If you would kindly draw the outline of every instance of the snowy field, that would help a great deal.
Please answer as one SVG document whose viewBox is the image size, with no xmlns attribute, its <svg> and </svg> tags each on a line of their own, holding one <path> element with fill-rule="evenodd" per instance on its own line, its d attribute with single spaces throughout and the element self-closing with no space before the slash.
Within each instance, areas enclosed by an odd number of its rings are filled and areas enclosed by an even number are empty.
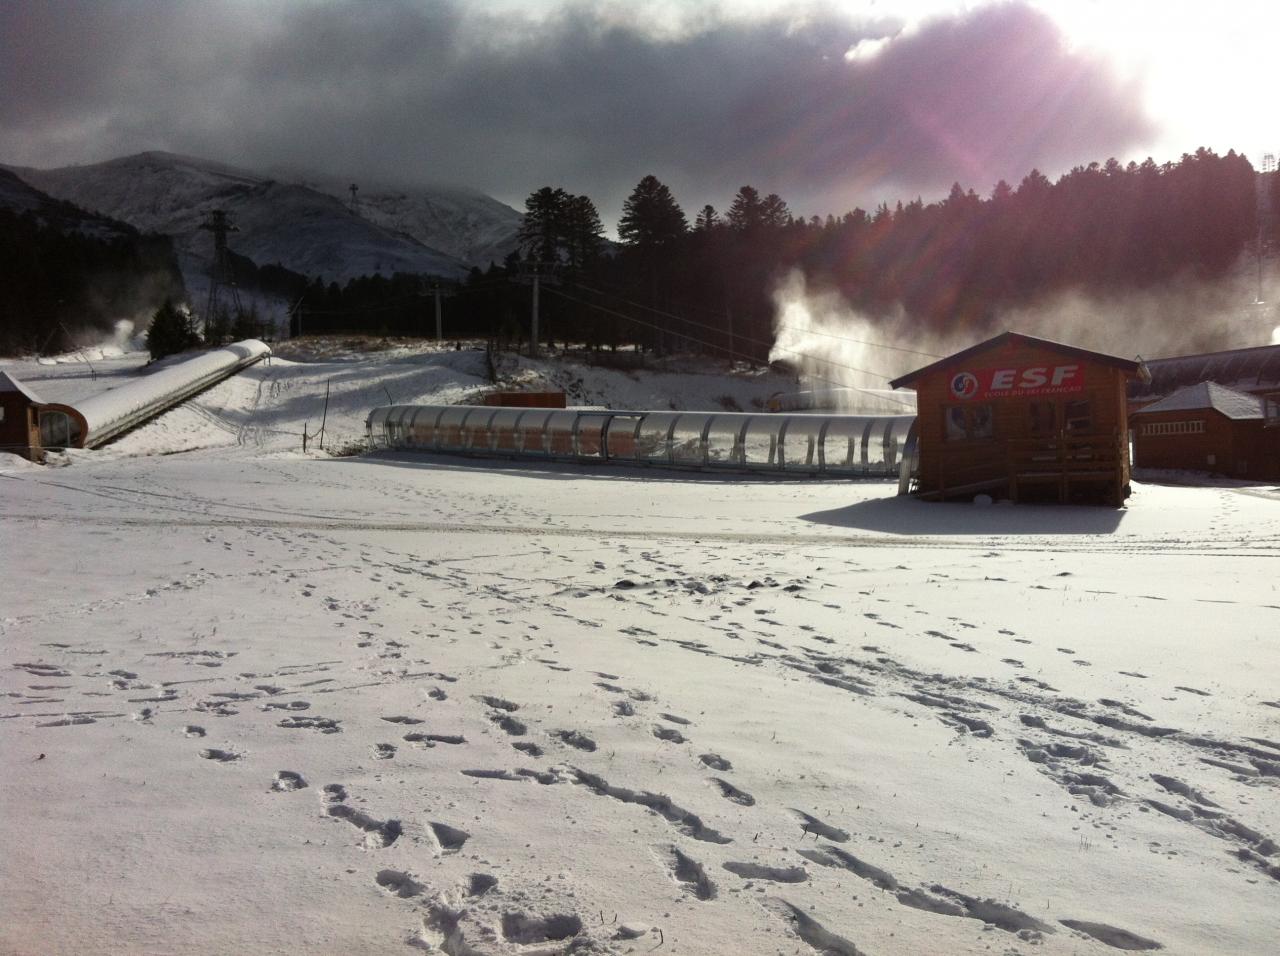
<svg viewBox="0 0 1280 956">
<path fill-rule="evenodd" d="M 1275 953 L 1280 927 L 1280 490 L 1273 487 L 1138 485 L 1127 509 L 937 505 L 896 498 L 891 483 L 785 481 L 393 455 L 335 458 L 297 451 L 303 422 L 317 428 L 327 381 L 332 442 L 357 438 L 367 408 L 382 401 L 453 401 L 484 385 L 483 355 L 469 352 L 282 359 L 249 370 L 99 452 L 71 454 L 59 468 L 0 463 L 0 515 L 6 566 L 0 597 L 0 953 L 112 953 L 787 954 L 1098 954 L 1163 947 L 1168 953 Z M 714 407 L 728 394 L 745 408 L 786 384 L 731 376 L 659 376 L 544 368 L 599 405 Z"/>
</svg>

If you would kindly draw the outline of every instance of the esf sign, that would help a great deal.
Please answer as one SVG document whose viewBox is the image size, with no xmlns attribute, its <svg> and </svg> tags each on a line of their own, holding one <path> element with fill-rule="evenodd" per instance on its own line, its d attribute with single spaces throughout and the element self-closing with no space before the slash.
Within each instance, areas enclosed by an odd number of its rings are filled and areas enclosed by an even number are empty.
<svg viewBox="0 0 1280 956">
<path fill-rule="evenodd" d="M 991 368 L 959 372 L 953 375 L 949 386 L 952 397 L 963 401 L 983 399 L 1044 396 L 1080 392 L 1084 386 L 1081 366 L 1077 364 L 1070 365 Z"/>
</svg>

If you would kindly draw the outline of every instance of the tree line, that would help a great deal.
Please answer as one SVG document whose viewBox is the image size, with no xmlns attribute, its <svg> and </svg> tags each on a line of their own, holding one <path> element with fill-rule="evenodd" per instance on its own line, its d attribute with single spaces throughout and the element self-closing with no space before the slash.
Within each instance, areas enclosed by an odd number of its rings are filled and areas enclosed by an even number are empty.
<svg viewBox="0 0 1280 956">
<path fill-rule="evenodd" d="M 180 301 L 186 294 L 171 241 L 167 236 L 145 235 L 121 223 L 91 218 L 69 204 L 54 204 L 38 212 L 0 208 L 0 354 L 51 354 L 70 350 L 76 346 L 75 336 L 87 328 L 108 332 L 121 317 L 145 315 L 167 296 Z"/>
<path fill-rule="evenodd" d="M 796 216 L 783 198 L 743 185 L 723 212 L 705 204 L 688 214 L 668 187 L 652 174 L 643 177 L 625 200 L 615 242 L 609 240 L 593 200 L 549 185 L 528 196 L 515 252 L 456 283 L 408 274 L 364 276 L 339 285 L 232 254 L 236 285 L 288 303 L 289 334 L 348 333 L 433 336 L 438 286 L 446 338 L 528 344 L 533 286 L 539 290 L 540 339 L 597 349 L 636 346 L 657 351 L 688 350 L 764 362 L 773 344 L 773 289 L 793 269 L 803 274 L 809 287 L 838 291 L 852 307 L 871 317 L 906 323 L 904 330 L 988 332 L 1002 313 L 1071 287 L 1093 292 L 1149 288 L 1187 273 L 1210 281 L 1223 276 L 1258 239 L 1259 180 L 1245 156 L 1201 149 L 1172 163 L 1092 163 L 1074 168 L 1053 182 L 1034 169 L 1015 185 L 1001 181 L 984 197 L 956 182 L 945 198 L 927 204 L 920 199 L 819 218 Z M 0 211 L 0 342 L 6 351 L 63 349 L 58 324 L 96 302 L 97 314 L 119 316 L 125 300 L 181 301 L 181 282 L 168 239 L 129 234 L 127 239 L 96 239 L 83 231 L 61 231 L 31 215 Z M 1271 209 L 1260 231 L 1266 243 L 1280 243 L 1280 175 L 1270 174 L 1260 185 Z M 223 338 L 262 320 L 250 315 L 189 323 L 188 342 L 211 329 Z"/>
<path fill-rule="evenodd" d="M 656 350 L 689 349 L 763 362 L 773 343 L 773 290 L 784 275 L 798 269 L 810 287 L 838 291 L 851 306 L 873 317 L 906 322 L 909 330 L 986 332 L 1011 307 L 1027 306 L 1064 288 L 1099 292 L 1148 288 L 1186 274 L 1210 281 L 1222 277 L 1258 237 L 1258 178 L 1245 156 L 1200 149 L 1176 162 L 1097 162 L 1075 168 L 1053 181 L 1034 169 L 1015 185 L 1000 181 L 985 198 L 956 182 L 945 199 L 930 203 L 918 199 L 822 218 L 796 216 L 783 198 L 743 185 L 723 212 L 704 204 L 690 218 L 667 186 L 651 174 L 642 178 L 625 201 L 615 243 L 609 242 L 593 200 L 547 185 L 527 197 L 517 252 L 484 270 L 476 268 L 444 304 L 446 335 L 452 338 L 485 337 L 517 343 L 529 337 L 531 285 L 540 284 L 540 338 L 598 348 L 635 345 Z M 430 286 L 413 276 L 355 279 L 342 288 L 313 281 L 304 289 L 303 331 L 370 331 L 391 334 L 434 334 Z M 1277 241 L 1280 178 L 1273 174 L 1263 186 L 1273 196 L 1263 238 Z"/>
</svg>

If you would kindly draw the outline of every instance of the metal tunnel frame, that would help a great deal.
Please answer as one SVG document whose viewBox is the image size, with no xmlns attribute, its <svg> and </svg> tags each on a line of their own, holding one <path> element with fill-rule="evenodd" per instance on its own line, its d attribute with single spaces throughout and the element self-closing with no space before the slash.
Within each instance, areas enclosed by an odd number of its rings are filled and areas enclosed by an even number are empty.
<svg viewBox="0 0 1280 956">
<path fill-rule="evenodd" d="M 561 410 L 504 407 L 395 405 L 373 408 L 366 421 L 370 447 L 454 454 L 703 469 L 713 469 L 815 476 L 900 476 L 904 463 L 914 464 L 915 416 L 794 415 L 705 412 Z"/>
<path fill-rule="evenodd" d="M 247 367 L 271 355 L 270 347 L 258 340 L 244 340 L 221 348 L 213 349 L 174 363 L 78 402 L 75 406 L 50 404 L 42 406 L 39 414 L 44 448 L 73 447 L 96 448 Z"/>
</svg>

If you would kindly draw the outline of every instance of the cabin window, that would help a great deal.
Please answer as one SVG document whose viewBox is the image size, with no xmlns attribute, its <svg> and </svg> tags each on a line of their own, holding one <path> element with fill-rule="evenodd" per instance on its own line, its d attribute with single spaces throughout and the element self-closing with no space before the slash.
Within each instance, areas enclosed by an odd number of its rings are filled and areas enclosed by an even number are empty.
<svg viewBox="0 0 1280 956">
<path fill-rule="evenodd" d="M 1051 401 L 1033 401 L 1029 403 L 1030 424 L 1031 434 L 1037 437 L 1053 436 L 1056 432 L 1056 404 Z"/>
<path fill-rule="evenodd" d="M 958 441 L 990 438 L 994 435 L 992 406 L 988 404 L 981 405 L 958 405 L 948 406 L 946 410 L 946 436 L 948 441 Z"/>
<path fill-rule="evenodd" d="M 1066 402 L 1063 409 L 1063 426 L 1066 432 L 1086 432 L 1091 430 L 1092 422 L 1090 402 L 1086 399 Z"/>
<path fill-rule="evenodd" d="M 1150 422 L 1142 424 L 1142 435 L 1147 437 L 1158 436 L 1173 436 L 1180 435 L 1201 434 L 1205 433 L 1205 420 L 1192 420 L 1190 421 L 1162 422 Z"/>
<path fill-rule="evenodd" d="M 41 445 L 46 448 L 64 448 L 72 445 L 72 433 L 70 417 L 65 413 L 60 411 L 43 411 L 40 416 Z"/>
</svg>

